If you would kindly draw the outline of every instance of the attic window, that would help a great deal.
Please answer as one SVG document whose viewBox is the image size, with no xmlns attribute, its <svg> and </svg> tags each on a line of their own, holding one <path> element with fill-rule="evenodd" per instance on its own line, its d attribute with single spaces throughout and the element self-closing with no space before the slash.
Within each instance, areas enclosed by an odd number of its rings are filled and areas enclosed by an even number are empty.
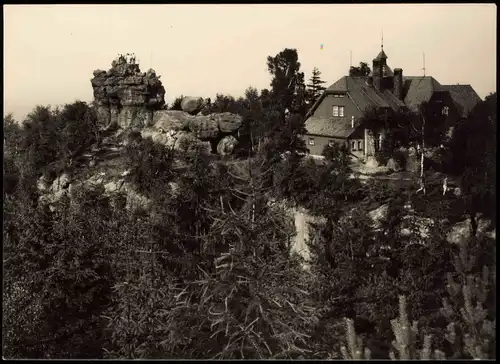
<svg viewBox="0 0 500 364">
<path fill-rule="evenodd" d="M 333 106 L 333 116 L 336 117 L 344 117 L 344 106 Z"/>
<path fill-rule="evenodd" d="M 441 113 L 442 115 L 446 115 L 446 117 L 449 113 L 449 107 L 445 106 L 444 106 Z"/>
</svg>

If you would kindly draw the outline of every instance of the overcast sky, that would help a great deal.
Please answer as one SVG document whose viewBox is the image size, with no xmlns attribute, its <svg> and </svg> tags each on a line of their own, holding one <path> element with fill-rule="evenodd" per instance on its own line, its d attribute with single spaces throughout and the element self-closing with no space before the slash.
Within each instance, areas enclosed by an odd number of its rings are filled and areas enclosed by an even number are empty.
<svg viewBox="0 0 500 364">
<path fill-rule="evenodd" d="M 442 84 L 471 84 L 482 98 L 496 90 L 496 6 L 492 4 L 447 4 L 431 5 L 361 4 L 231 5 L 216 4 L 212 5 L 4 5 L 4 113 L 13 111 L 16 118 L 21 118 L 37 104 L 64 104 L 75 100 L 92 101 L 91 81 L 93 69 L 109 69 L 112 60 L 120 53 L 135 53 L 143 72 L 152 66 L 160 76 L 166 90 L 166 101 L 170 102 L 180 94 L 213 98 L 217 92 L 240 97 L 249 85 L 261 89 L 269 86 L 270 80 L 266 64 L 267 55 L 275 55 L 285 48 L 296 48 L 307 79 L 315 65 L 322 73 L 322 78 L 330 84 L 348 73 L 351 50 L 353 65 L 363 61 L 371 62 L 380 50 L 382 28 L 389 66 L 402 68 L 404 75 L 422 75 L 424 52 L 426 63 L 426 74 L 433 76 Z"/>
</svg>

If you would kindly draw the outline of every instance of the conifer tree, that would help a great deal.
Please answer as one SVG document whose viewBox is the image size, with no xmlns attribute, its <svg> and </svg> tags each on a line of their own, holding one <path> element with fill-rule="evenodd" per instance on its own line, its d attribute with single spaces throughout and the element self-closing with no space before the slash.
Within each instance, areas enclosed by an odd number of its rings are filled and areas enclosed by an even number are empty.
<svg viewBox="0 0 500 364">
<path fill-rule="evenodd" d="M 307 87 L 307 103 L 310 108 L 321 95 L 326 88 L 322 85 L 327 82 L 321 79 L 321 73 L 317 67 L 313 67 L 312 75 L 309 81 L 310 83 L 306 85 Z"/>
</svg>

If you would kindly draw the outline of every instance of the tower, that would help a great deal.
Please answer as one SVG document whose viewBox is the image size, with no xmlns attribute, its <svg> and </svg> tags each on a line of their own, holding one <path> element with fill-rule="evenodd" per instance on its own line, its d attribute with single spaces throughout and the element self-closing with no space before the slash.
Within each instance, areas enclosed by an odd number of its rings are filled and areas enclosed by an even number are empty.
<svg viewBox="0 0 500 364">
<path fill-rule="evenodd" d="M 392 80 L 393 74 L 391 70 L 387 64 L 388 57 L 384 51 L 383 36 L 382 32 L 381 45 L 381 50 L 375 59 L 373 59 L 372 68 L 373 85 L 380 90 L 388 89 L 392 89 Z"/>
</svg>

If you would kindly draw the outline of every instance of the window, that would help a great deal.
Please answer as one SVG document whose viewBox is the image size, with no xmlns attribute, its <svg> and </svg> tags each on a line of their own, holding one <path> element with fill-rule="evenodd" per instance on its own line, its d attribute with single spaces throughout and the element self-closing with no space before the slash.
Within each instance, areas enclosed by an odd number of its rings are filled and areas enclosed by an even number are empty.
<svg viewBox="0 0 500 364">
<path fill-rule="evenodd" d="M 345 95 L 343 94 L 334 94 L 333 96 L 336 98 L 344 98 Z"/>
<path fill-rule="evenodd" d="M 362 141 L 357 141 L 357 149 L 359 150 L 363 150 L 362 145 Z"/>
<path fill-rule="evenodd" d="M 351 143 L 351 151 L 356 151 L 356 143 L 357 142 L 353 141 Z"/>
<path fill-rule="evenodd" d="M 333 147 L 335 142 L 333 140 L 329 140 L 328 142 L 328 146 L 330 147 Z"/>
<path fill-rule="evenodd" d="M 449 107 L 445 106 L 444 106 L 441 113 L 443 115 L 448 115 L 449 113 Z"/>
<path fill-rule="evenodd" d="M 314 138 L 309 138 L 308 144 L 312 146 L 316 145 L 315 144 Z"/>
<path fill-rule="evenodd" d="M 333 106 L 333 116 L 338 117 L 344 117 L 344 106 Z"/>
</svg>

